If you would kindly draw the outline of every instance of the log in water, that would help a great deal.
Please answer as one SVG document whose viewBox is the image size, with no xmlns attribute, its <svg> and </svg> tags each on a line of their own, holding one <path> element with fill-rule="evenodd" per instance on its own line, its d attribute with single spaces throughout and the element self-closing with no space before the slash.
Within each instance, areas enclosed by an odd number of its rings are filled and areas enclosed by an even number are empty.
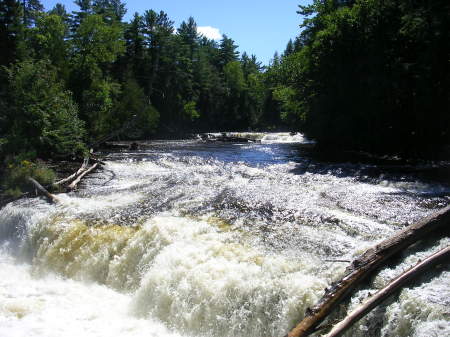
<svg viewBox="0 0 450 337">
<path fill-rule="evenodd" d="M 450 226 L 450 207 L 449 205 L 417 223 L 408 226 L 370 249 L 353 261 L 351 265 L 347 268 L 342 278 L 333 283 L 331 287 L 326 289 L 324 295 L 319 302 L 307 310 L 306 317 L 293 329 L 288 333 L 287 337 L 304 337 L 310 335 L 318 325 L 324 321 L 332 310 L 348 296 L 363 280 L 369 276 L 379 267 L 395 254 L 405 249 L 415 242 L 428 238 L 427 236 L 439 230 L 442 231 Z M 441 237 L 438 234 L 434 237 Z"/>
<path fill-rule="evenodd" d="M 355 322 L 361 318 L 371 310 L 384 301 L 401 287 L 415 279 L 418 279 L 427 270 L 440 264 L 444 264 L 447 268 L 450 256 L 450 246 L 448 246 L 435 253 L 400 275 L 389 283 L 389 284 L 372 296 L 359 307 L 347 315 L 344 320 L 335 325 L 331 331 L 324 337 L 338 337 L 343 335 L 345 331 L 349 329 Z"/>
<path fill-rule="evenodd" d="M 305 152 L 300 136 L 261 135 L 262 143 L 222 144 L 187 141 L 152 142 L 139 151 L 111 154 L 107 159 L 101 174 L 91 173 L 80 191 L 57 195 L 62 202 L 55 206 L 38 199 L 16 201 L 0 210 L 0 336 L 234 336 L 282 336 L 322 294 L 324 288 L 344 273 L 345 263 L 323 261 L 328 260 L 350 260 L 399 229 L 432 213 L 449 203 L 450 187 L 444 183 L 395 171 L 378 170 L 374 165 L 319 162 Z M 442 336 L 449 333 L 446 318 L 449 273 L 443 272 L 414 288 L 406 288 L 400 293 L 399 300 L 381 307 L 359 322 L 348 332 L 347 336 Z M 404 252 L 402 261 L 380 271 L 367 288 L 372 293 L 405 269 L 449 243 L 448 238 L 427 242 Z M 350 300 L 351 310 L 367 293 L 357 293 Z"/>
</svg>

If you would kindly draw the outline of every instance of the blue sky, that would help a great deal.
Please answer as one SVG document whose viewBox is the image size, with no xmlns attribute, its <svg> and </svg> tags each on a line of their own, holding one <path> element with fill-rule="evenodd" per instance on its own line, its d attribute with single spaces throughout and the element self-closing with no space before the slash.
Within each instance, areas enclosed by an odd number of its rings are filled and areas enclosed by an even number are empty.
<svg viewBox="0 0 450 337">
<path fill-rule="evenodd" d="M 149 1 L 130 0 L 124 1 L 128 10 L 126 17 L 126 22 L 135 11 L 141 14 L 149 8 L 157 11 L 164 10 L 175 23 L 175 27 L 179 26 L 181 22 L 189 17 L 193 16 L 199 27 L 209 27 L 200 29 L 206 34 L 213 34 L 225 34 L 234 40 L 239 47 L 240 52 L 245 51 L 249 54 L 255 54 L 263 64 L 268 64 L 275 51 L 283 52 L 289 39 L 298 35 L 301 18 L 296 12 L 299 4 L 307 4 L 312 0 L 252 0 L 223 0 L 219 1 L 209 0 L 155 0 Z M 68 11 L 77 9 L 72 0 L 40 0 L 47 10 L 52 8 L 58 2 L 63 3 Z"/>
</svg>

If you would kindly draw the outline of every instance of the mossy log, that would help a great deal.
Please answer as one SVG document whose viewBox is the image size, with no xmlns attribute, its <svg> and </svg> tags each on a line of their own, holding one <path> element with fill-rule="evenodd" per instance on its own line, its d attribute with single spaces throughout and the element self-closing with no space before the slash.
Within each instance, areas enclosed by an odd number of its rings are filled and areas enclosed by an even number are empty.
<svg viewBox="0 0 450 337">
<path fill-rule="evenodd" d="M 319 302 L 313 307 L 307 309 L 306 315 L 303 320 L 286 335 L 288 337 L 302 337 L 307 336 L 314 332 L 316 328 L 355 288 L 358 285 L 391 257 L 412 244 L 422 239 L 430 233 L 436 230 L 450 225 L 450 206 L 448 206 L 417 223 L 411 225 L 398 232 L 391 237 L 378 244 L 374 247 L 369 249 L 363 254 L 354 260 L 344 273 L 344 276 L 338 281 L 333 283 L 330 288 L 326 289 L 325 293 Z"/>
</svg>

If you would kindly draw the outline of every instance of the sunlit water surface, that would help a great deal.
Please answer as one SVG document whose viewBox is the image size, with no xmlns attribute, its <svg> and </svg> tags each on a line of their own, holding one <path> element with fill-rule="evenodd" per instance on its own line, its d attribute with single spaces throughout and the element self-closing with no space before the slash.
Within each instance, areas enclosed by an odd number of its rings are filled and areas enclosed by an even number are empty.
<svg viewBox="0 0 450 337">
<path fill-rule="evenodd" d="M 306 309 L 322 296 L 324 288 L 341 275 L 347 264 L 333 260 L 349 260 L 406 225 L 432 213 L 450 202 L 450 186 L 443 181 L 405 172 L 405 168 L 390 169 L 369 164 L 325 162 L 314 159 L 308 148 L 309 142 L 300 135 L 278 134 L 250 134 L 262 142 L 240 144 L 193 141 L 171 141 L 149 142 L 138 151 L 109 154 L 104 169 L 89 177 L 80 192 L 58 195 L 62 202 L 57 207 L 39 199 L 22 200 L 8 205 L 0 210 L 0 337 L 27 336 L 230 336 L 282 336 L 302 318 Z M 430 272 L 355 325 L 346 336 L 449 336 L 450 272 L 441 270 Z M 438 240 L 428 240 L 404 252 L 398 260 L 383 270 L 350 299 L 347 306 L 354 307 L 371 292 L 431 253 L 449 244 L 448 237 Z"/>
</svg>

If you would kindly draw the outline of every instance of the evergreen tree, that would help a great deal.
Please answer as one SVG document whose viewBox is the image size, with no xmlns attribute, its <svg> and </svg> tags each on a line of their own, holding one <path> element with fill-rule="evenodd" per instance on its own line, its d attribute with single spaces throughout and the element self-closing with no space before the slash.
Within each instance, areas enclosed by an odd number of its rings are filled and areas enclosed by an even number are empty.
<svg viewBox="0 0 450 337">
<path fill-rule="evenodd" d="M 148 96 L 151 97 L 153 93 L 155 79 L 156 80 L 160 64 L 162 53 L 164 53 L 169 40 L 174 30 L 172 21 L 168 18 L 167 14 L 162 11 L 159 14 L 152 10 L 144 12 L 144 36 L 149 58 L 149 67 L 147 83 L 146 87 Z"/>
<path fill-rule="evenodd" d="M 136 13 L 135 13 L 131 22 L 127 26 L 124 34 L 126 45 L 126 51 L 123 62 L 129 65 L 131 64 L 132 71 L 135 77 L 141 77 L 144 70 L 145 44 L 145 38 L 143 32 L 144 24 L 143 17 Z M 143 85 L 143 81 L 139 81 L 140 84 Z"/>
<path fill-rule="evenodd" d="M 23 12 L 24 13 L 23 18 L 23 22 L 26 27 L 33 27 L 35 24 L 39 16 L 43 11 L 44 7 L 43 6 L 39 0 L 22 0 Z"/>
<path fill-rule="evenodd" d="M 20 3 L 14 0 L 6 0 L 0 2 L 0 51 L 1 49 L 0 58 L 0 65 L 8 65 L 16 60 L 23 58 L 25 54 L 24 28 L 23 21 L 23 9 Z"/>
<path fill-rule="evenodd" d="M 94 13 L 102 16 L 106 22 L 112 23 L 116 22 L 121 22 L 123 18 L 127 11 L 125 7 L 121 0 L 93 0 L 92 4 L 92 8 Z"/>
<path fill-rule="evenodd" d="M 188 22 L 183 21 L 177 31 L 179 37 L 183 47 L 187 49 L 187 55 L 191 61 L 194 59 L 194 54 L 199 44 L 198 41 L 199 37 L 197 31 L 197 25 L 193 17 L 189 17 Z"/>
<path fill-rule="evenodd" d="M 227 64 L 230 62 L 237 61 L 239 56 L 239 52 L 237 50 L 238 47 L 231 38 L 229 38 L 224 34 L 221 41 L 220 42 L 218 58 L 218 63 L 219 67 L 223 68 Z"/>
<path fill-rule="evenodd" d="M 450 128 L 448 90 L 449 84 L 448 45 L 449 25 L 448 14 L 450 6 L 446 1 L 437 0 L 424 2 L 384 0 L 362 0 L 342 2 L 316 0 L 309 6 L 300 6 L 299 13 L 306 17 L 295 53 L 282 60 L 277 73 L 279 86 L 275 95 L 290 116 L 297 116 L 298 124 L 307 135 L 316 139 L 322 147 L 336 147 L 413 156 L 429 155 L 438 152 L 450 142 Z"/>
<path fill-rule="evenodd" d="M 295 48 L 292 39 L 290 39 L 287 44 L 286 48 L 283 54 L 283 57 L 286 57 L 292 54 L 293 53 Z"/>
<path fill-rule="evenodd" d="M 93 0 L 75 0 L 74 3 L 79 7 L 79 11 L 74 11 L 71 16 L 71 32 L 75 32 L 81 24 L 84 19 L 88 16 L 92 14 L 93 14 L 92 1 Z"/>
<path fill-rule="evenodd" d="M 60 3 L 58 3 L 47 13 L 53 15 L 57 15 L 61 17 L 62 18 L 64 22 L 69 22 L 70 16 L 66 9 L 64 5 Z"/>
<path fill-rule="evenodd" d="M 149 10 L 140 15 L 136 12 L 129 23 L 122 22 L 126 9 L 121 0 L 76 0 L 77 10 L 69 14 L 61 3 L 45 14 L 39 0 L 16 1 L 7 0 L 0 2 L 0 64 L 11 66 L 0 83 L 0 97 L 2 107 L 8 107 L 8 115 L 0 115 L 1 128 L 0 149 L 14 152 L 13 143 L 19 151 L 33 150 L 33 146 L 42 154 L 75 152 L 75 143 L 80 145 L 85 125 L 90 141 L 114 131 L 131 122 L 135 123 L 129 137 L 149 137 L 159 127 L 159 131 L 184 132 L 199 130 L 247 129 L 258 125 L 266 92 L 263 68 L 254 55 L 243 54 L 240 60 L 234 40 L 224 35 L 220 43 L 199 36 L 195 20 L 191 17 L 182 23 L 176 33 L 173 24 L 166 13 Z M 14 124 L 30 114 L 32 102 L 37 104 L 40 99 L 62 113 L 53 116 L 44 109 L 35 116 L 36 134 L 20 143 L 21 128 Z M 19 94 L 12 89 L 13 83 L 25 90 L 25 78 L 42 86 L 41 77 L 56 83 L 40 94 L 32 90 L 33 97 L 11 103 Z M 71 146 L 64 137 L 77 129 L 80 135 Z M 54 105 L 48 97 L 50 92 L 60 99 L 62 106 Z M 63 129 L 63 122 L 73 123 L 74 129 Z M 48 72 L 47 77 L 37 70 L 38 66 Z M 52 134 L 52 138 L 42 138 L 44 128 L 46 136 Z M 76 106 L 84 123 L 80 122 Z M 12 118 L 15 112 L 18 118 Z"/>
</svg>

